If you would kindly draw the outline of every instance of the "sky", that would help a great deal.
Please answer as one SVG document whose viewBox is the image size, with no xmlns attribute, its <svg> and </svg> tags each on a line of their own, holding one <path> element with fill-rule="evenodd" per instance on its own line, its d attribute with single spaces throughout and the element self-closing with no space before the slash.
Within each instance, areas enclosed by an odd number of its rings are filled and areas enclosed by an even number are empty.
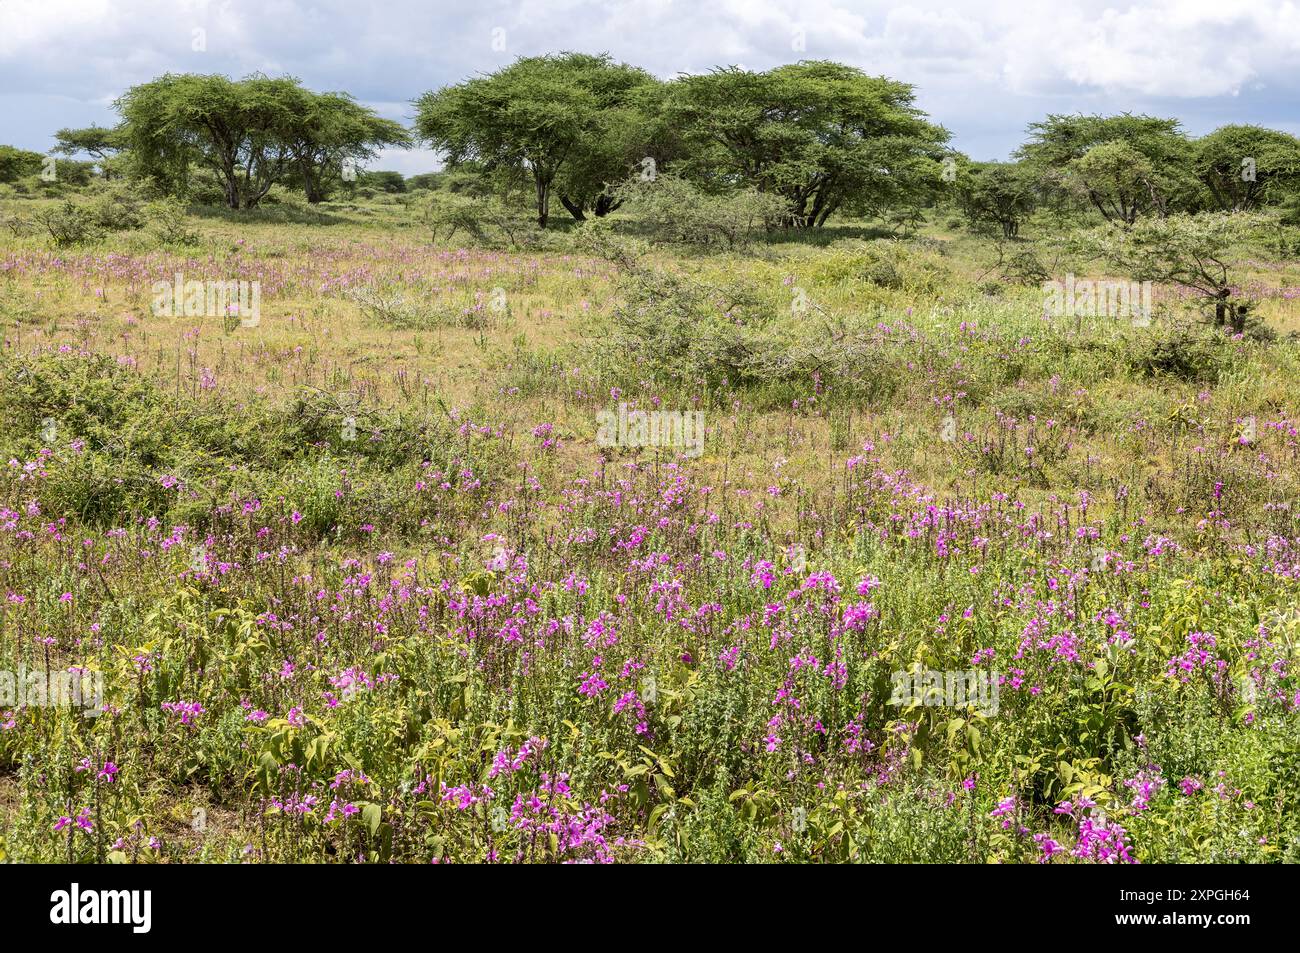
<svg viewBox="0 0 1300 953">
<path fill-rule="evenodd" d="M 831 59 L 914 85 L 919 106 L 952 133 L 952 145 L 977 160 L 1006 159 L 1025 138 L 1025 126 L 1052 113 L 1141 113 L 1178 118 L 1196 136 L 1228 123 L 1255 123 L 1300 134 L 1300 3 L 1293 0 L 1146 0 L 1117 4 L 1079 0 L 999 0 L 895 3 L 847 0 L 424 0 L 0 0 L 0 143 L 46 152 L 58 128 L 113 123 L 112 101 L 130 86 L 166 72 L 295 75 L 313 90 L 346 90 L 387 118 L 410 122 L 413 100 L 423 92 L 505 66 L 519 56 L 561 51 L 604 52 L 666 78 L 729 64 L 757 70 L 803 59 Z M 371 166 L 411 174 L 438 168 L 437 154 L 418 149 L 387 151 Z"/>
</svg>

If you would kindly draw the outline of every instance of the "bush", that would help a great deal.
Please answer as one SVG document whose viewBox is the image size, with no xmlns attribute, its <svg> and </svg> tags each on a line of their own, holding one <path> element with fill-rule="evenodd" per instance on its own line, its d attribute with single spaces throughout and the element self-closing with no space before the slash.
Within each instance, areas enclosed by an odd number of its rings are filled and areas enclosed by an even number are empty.
<svg viewBox="0 0 1300 953">
<path fill-rule="evenodd" d="M 952 272 L 936 253 L 915 250 L 899 240 L 881 242 L 857 242 L 818 257 L 811 266 L 809 274 L 814 281 L 827 284 L 858 283 L 885 289 L 906 291 L 913 294 L 932 295 L 952 282 Z"/>
<path fill-rule="evenodd" d="M 1166 335 L 1145 337 L 1128 356 L 1129 367 L 1148 377 L 1169 376 L 1193 383 L 1210 383 L 1216 381 L 1225 370 L 1231 366 L 1233 358 L 1231 343 L 1220 333 L 1200 328 L 1179 328 Z"/>
<path fill-rule="evenodd" d="M 224 206 L 226 200 L 223 186 L 216 174 L 204 168 L 193 173 L 188 181 L 185 191 L 185 197 L 195 204 L 207 206 Z"/>
<path fill-rule="evenodd" d="M 422 221 L 430 230 L 434 241 L 446 241 L 463 232 L 481 244 L 491 247 L 506 243 L 515 247 L 534 244 L 540 236 L 532 213 L 496 197 L 467 197 L 463 195 L 435 192 L 419 207 Z"/>
<path fill-rule="evenodd" d="M 22 179 L 35 175 L 40 172 L 45 157 L 39 153 L 18 149 L 12 146 L 0 145 L 0 182 L 7 183 L 15 183 Z"/>
<path fill-rule="evenodd" d="M 58 158 L 54 168 L 55 178 L 51 184 L 81 188 L 89 186 L 94 180 L 94 163 L 63 158 Z"/>
<path fill-rule="evenodd" d="M 135 184 L 119 180 L 102 183 L 92 194 L 84 207 L 95 227 L 110 232 L 140 229 L 146 222 L 146 195 Z"/>
<path fill-rule="evenodd" d="M 792 312 L 786 287 L 774 281 L 765 295 L 761 287 L 739 278 L 715 283 L 691 273 L 645 265 L 644 243 L 617 238 L 604 223 L 590 223 L 582 229 L 584 249 L 612 260 L 620 268 L 619 302 L 609 321 L 589 343 L 615 378 L 630 386 L 647 378 L 697 394 L 701 385 L 713 393 L 739 386 L 751 386 L 756 407 L 789 406 L 789 401 L 813 375 L 840 388 L 840 395 L 877 398 L 890 392 L 908 374 L 883 353 L 871 322 L 851 325 L 811 309 L 792 322 L 777 319 Z"/>
<path fill-rule="evenodd" d="M 306 210 L 311 206 L 304 194 L 296 189 L 288 188 L 277 183 L 271 187 L 258 205 L 265 206 L 277 206 L 292 209 Z"/>
<path fill-rule="evenodd" d="M 190 227 L 187 216 L 187 206 L 179 199 L 171 196 L 149 203 L 145 211 L 158 241 L 164 244 L 190 246 L 199 244 L 201 237 L 198 231 Z"/>
<path fill-rule="evenodd" d="M 660 175 L 651 180 L 632 179 L 615 188 L 615 200 L 637 214 L 641 222 L 657 240 L 707 247 L 718 246 L 733 249 L 747 247 L 768 230 L 777 227 L 788 214 L 787 202 L 779 197 L 749 189 L 721 195 L 710 195 L 677 176 Z"/>
<path fill-rule="evenodd" d="M 91 214 L 83 205 L 67 200 L 53 207 L 39 210 L 33 214 L 32 219 L 50 235 L 54 247 L 63 248 L 87 243 L 98 239 L 102 233 Z"/>
<path fill-rule="evenodd" d="M 342 506 L 316 492 L 311 474 L 338 473 L 338 457 L 347 455 L 352 482 L 360 490 L 375 484 L 375 499 L 394 500 L 393 486 L 378 494 L 380 482 L 409 483 L 422 461 L 433 459 L 446 468 L 456 447 L 451 424 L 441 416 L 426 422 L 402 419 L 382 411 L 366 411 L 329 393 L 309 391 L 290 406 L 274 407 L 256 400 L 233 405 L 215 400 L 194 404 L 178 415 L 167 390 L 106 358 L 50 357 L 0 360 L 0 412 L 10 424 L 0 445 L 6 459 L 34 459 L 49 450 L 37 496 L 44 509 L 94 525 L 119 525 L 137 513 L 167 514 L 196 526 L 211 518 L 211 500 L 235 492 L 285 498 L 313 517 L 305 528 L 324 534 L 336 532 L 345 515 L 348 527 L 365 521 L 357 507 L 372 513 L 373 521 L 407 519 L 413 514 L 376 507 L 363 491 L 356 500 Z M 343 439 L 340 421 L 353 415 L 360 434 L 383 434 L 383 440 Z M 53 439 L 43 430 L 46 419 L 54 423 Z M 179 489 L 166 477 L 178 477 Z"/>
<path fill-rule="evenodd" d="M 1041 259 L 1033 249 L 1025 249 L 1014 254 L 1006 260 L 1002 268 L 1002 277 L 1005 281 L 1016 284 L 1041 287 L 1042 283 L 1050 279 L 1051 275 Z"/>
<path fill-rule="evenodd" d="M 36 226 L 31 218 L 15 213 L 6 213 L 0 216 L 0 224 L 15 237 L 22 237 L 32 234 L 36 231 Z"/>
<path fill-rule="evenodd" d="M 406 181 L 400 173 L 393 171 L 364 171 L 358 178 L 359 184 L 365 187 L 374 189 L 380 192 L 392 194 L 406 192 Z"/>
</svg>

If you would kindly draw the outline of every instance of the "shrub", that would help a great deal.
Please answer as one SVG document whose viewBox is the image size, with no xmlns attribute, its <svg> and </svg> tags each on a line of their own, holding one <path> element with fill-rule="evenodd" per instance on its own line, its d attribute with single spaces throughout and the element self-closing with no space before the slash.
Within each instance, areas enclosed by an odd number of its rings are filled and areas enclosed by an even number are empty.
<svg viewBox="0 0 1300 953">
<path fill-rule="evenodd" d="M 169 196 L 149 203 L 145 210 L 158 241 L 164 244 L 187 246 L 197 245 L 202 240 L 199 232 L 191 227 L 188 221 L 186 204 L 177 198 Z"/>
<path fill-rule="evenodd" d="M 49 234 L 55 248 L 63 248 L 87 243 L 99 239 L 101 232 L 90 212 L 81 204 L 66 200 L 59 204 L 33 213 L 32 219 Z"/>
<path fill-rule="evenodd" d="M 708 194 L 681 178 L 671 175 L 660 175 L 651 180 L 632 179 L 615 188 L 615 200 L 637 215 L 642 225 L 658 240 L 706 247 L 717 246 L 733 249 L 748 247 L 769 229 L 776 227 L 788 214 L 787 203 L 779 197 L 749 189 L 718 195 Z"/>
<path fill-rule="evenodd" d="M 0 182 L 7 183 L 15 183 L 24 178 L 35 175 L 40 172 L 45 157 L 39 153 L 19 149 L 6 145 L 0 145 Z"/>
<path fill-rule="evenodd" d="M 819 256 L 809 267 L 809 275 L 815 281 L 828 284 L 859 283 L 891 290 L 901 290 L 915 294 L 932 295 L 953 281 L 951 269 L 935 253 L 917 250 L 900 241 L 880 242 L 855 242 L 833 252 Z"/>
<path fill-rule="evenodd" d="M 192 173 L 186 185 L 184 196 L 196 204 L 206 206 L 223 206 L 225 202 L 225 193 L 221 182 L 215 173 L 206 169 L 201 169 Z"/>
<path fill-rule="evenodd" d="M 142 190 L 133 183 L 120 180 L 112 180 L 99 186 L 91 195 L 85 205 L 86 212 L 95 226 L 104 231 L 125 231 L 141 228 L 146 222 L 146 206 L 148 199 Z"/>
<path fill-rule="evenodd" d="M 460 232 L 485 245 L 495 246 L 505 243 L 515 247 L 531 244 L 538 238 L 539 231 L 532 215 L 521 208 L 497 197 L 468 197 L 463 195 L 435 191 L 419 208 L 422 221 L 430 230 L 434 241 L 448 241 Z"/>
<path fill-rule="evenodd" d="M 1222 334 L 1200 328 L 1176 328 L 1167 334 L 1143 337 L 1128 355 L 1129 366 L 1139 373 L 1150 377 L 1169 376 L 1189 382 L 1206 383 L 1217 381 L 1221 374 L 1231 366 L 1233 361 L 1232 345 Z"/>
</svg>

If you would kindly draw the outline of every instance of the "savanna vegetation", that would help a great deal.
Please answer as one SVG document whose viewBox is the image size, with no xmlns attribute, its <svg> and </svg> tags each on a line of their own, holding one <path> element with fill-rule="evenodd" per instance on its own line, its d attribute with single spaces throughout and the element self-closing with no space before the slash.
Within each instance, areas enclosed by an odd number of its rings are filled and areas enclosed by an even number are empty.
<svg viewBox="0 0 1300 953">
<path fill-rule="evenodd" d="M 1196 139 L 1169 117 L 1053 115 L 1033 125 L 1013 162 L 975 162 L 957 153 L 905 84 L 825 61 L 663 80 L 600 55 L 538 56 L 414 99 L 413 129 L 381 118 L 343 92 L 313 93 L 291 78 L 167 75 L 124 93 L 117 127 L 61 130 L 51 157 L 0 146 L 0 854 L 32 862 L 803 862 L 1102 863 L 1297 861 L 1300 784 L 1300 395 L 1300 143 L 1280 131 L 1233 125 Z M 440 149 L 445 167 L 414 177 L 365 168 L 385 149 L 417 143 Z M 71 675 L 96 689 L 71 706 L 42 694 Z M 953 703 L 953 675 L 984 690 Z"/>
</svg>

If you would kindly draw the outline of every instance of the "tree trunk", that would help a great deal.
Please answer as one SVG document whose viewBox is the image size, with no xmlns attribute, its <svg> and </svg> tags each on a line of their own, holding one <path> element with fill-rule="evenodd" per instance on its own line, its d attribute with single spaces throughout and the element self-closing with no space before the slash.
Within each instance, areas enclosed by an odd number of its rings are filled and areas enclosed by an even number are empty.
<svg viewBox="0 0 1300 953">
<path fill-rule="evenodd" d="M 820 202 L 819 198 L 815 200 L 814 209 L 810 215 L 807 211 L 808 195 L 800 195 L 797 200 L 791 203 L 791 224 L 797 228 L 810 228 L 814 226 Z"/>
<path fill-rule="evenodd" d="M 539 228 L 546 229 L 549 216 L 550 182 L 543 180 L 535 174 L 535 182 L 537 202 L 537 219 Z"/>
<path fill-rule="evenodd" d="M 594 212 L 597 217 L 603 217 L 618 208 L 622 203 L 615 201 L 613 196 L 606 194 L 602 194 L 597 197 L 594 207 Z"/>
<path fill-rule="evenodd" d="M 310 162 L 300 159 L 299 168 L 303 178 L 305 196 L 309 204 L 317 204 L 324 200 L 325 195 L 320 180 Z"/>
<path fill-rule="evenodd" d="M 812 211 L 805 217 L 804 228 L 820 228 L 825 219 L 825 214 L 831 203 L 825 189 L 819 189 L 814 193 Z"/>
</svg>

